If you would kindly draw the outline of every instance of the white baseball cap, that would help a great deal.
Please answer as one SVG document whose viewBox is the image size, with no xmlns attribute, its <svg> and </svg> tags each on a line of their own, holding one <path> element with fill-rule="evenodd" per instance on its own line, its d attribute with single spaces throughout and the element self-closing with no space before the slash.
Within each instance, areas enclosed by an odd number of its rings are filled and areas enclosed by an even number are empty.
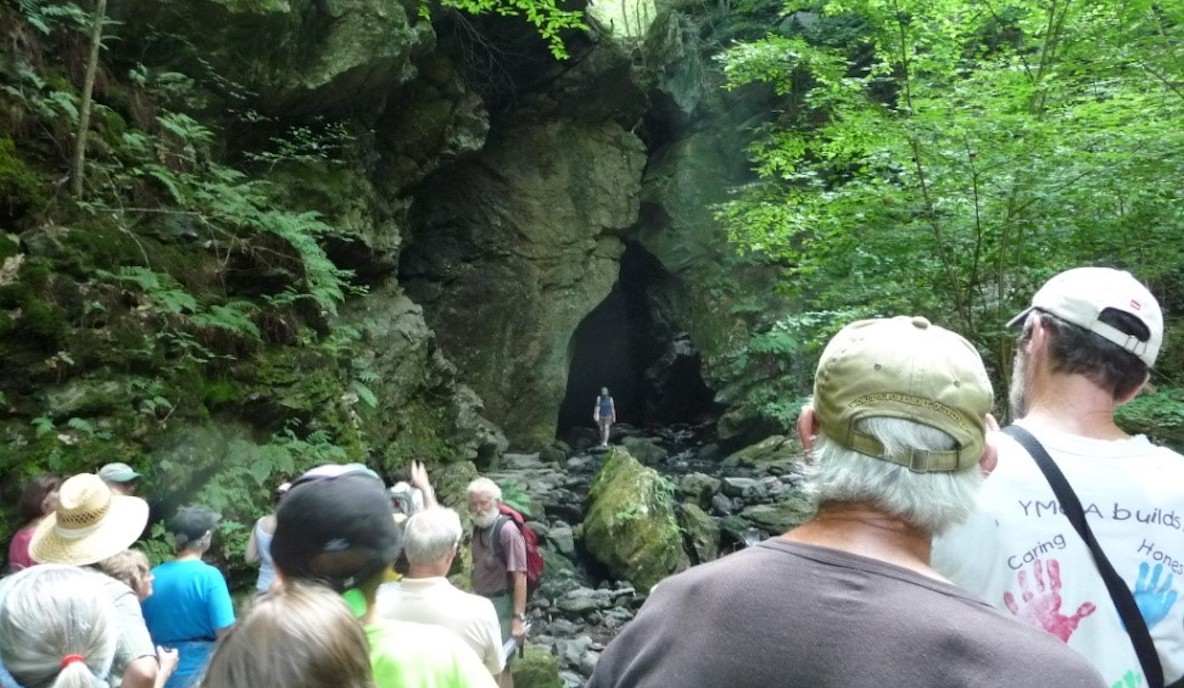
<svg viewBox="0 0 1184 688">
<path fill-rule="evenodd" d="M 1150 368 L 1154 365 L 1162 343 L 1164 331 L 1163 316 L 1159 303 L 1147 288 L 1128 272 L 1105 267 L 1083 267 L 1068 270 L 1053 277 L 1034 295 L 1031 306 L 1007 323 L 1009 327 L 1021 322 L 1034 310 L 1045 311 L 1061 319 L 1098 335 L 1137 356 Z M 1102 313 L 1111 309 L 1125 313 L 1142 322 L 1150 334 L 1146 342 L 1098 319 Z"/>
</svg>

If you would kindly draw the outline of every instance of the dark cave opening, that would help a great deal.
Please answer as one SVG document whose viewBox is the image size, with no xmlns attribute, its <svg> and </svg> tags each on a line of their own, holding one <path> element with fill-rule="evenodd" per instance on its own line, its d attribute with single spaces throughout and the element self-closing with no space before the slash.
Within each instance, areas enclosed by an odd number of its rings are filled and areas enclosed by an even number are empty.
<svg viewBox="0 0 1184 688">
<path fill-rule="evenodd" d="M 565 397 L 559 413 L 557 435 L 563 437 L 571 428 L 592 428 L 594 406 L 601 387 L 607 387 L 614 398 L 619 422 L 639 426 L 702 422 L 714 418 L 718 411 L 713 392 L 700 376 L 700 357 L 687 333 L 671 317 L 671 300 L 681 291 L 679 280 L 666 271 L 655 257 L 638 244 L 628 241 L 621 260 L 619 277 L 611 292 L 577 327 L 571 338 L 572 353 Z"/>
</svg>

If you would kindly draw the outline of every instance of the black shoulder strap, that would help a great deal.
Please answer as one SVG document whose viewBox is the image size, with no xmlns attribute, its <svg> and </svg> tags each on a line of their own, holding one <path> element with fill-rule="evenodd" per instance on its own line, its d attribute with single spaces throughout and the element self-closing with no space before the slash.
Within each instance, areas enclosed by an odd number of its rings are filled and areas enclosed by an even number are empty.
<svg viewBox="0 0 1184 688">
<path fill-rule="evenodd" d="M 1044 474 L 1056 497 L 1063 513 L 1090 549 L 1099 572 L 1117 609 L 1133 645 L 1150 688 L 1163 688 L 1165 680 L 1161 664 L 1145 621 L 1127 584 L 1115 570 L 1096 540 L 1086 521 L 1081 503 L 1061 471 L 1038 440 L 1029 432 L 1017 425 L 1010 425 L 1002 430 L 1023 446 L 1033 458 Z"/>
<path fill-rule="evenodd" d="M 491 545 L 498 558 L 504 562 L 506 558 L 500 538 L 502 528 L 511 520 L 509 516 L 502 514 L 497 517 L 491 528 Z"/>
</svg>

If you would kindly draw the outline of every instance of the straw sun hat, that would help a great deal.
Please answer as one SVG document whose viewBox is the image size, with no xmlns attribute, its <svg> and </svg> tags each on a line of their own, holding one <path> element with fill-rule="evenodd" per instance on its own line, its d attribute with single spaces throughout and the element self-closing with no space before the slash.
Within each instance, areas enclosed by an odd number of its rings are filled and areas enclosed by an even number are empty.
<svg viewBox="0 0 1184 688">
<path fill-rule="evenodd" d="M 39 563 L 55 563 L 80 566 L 96 563 L 128 548 L 142 534 L 150 512 L 147 503 L 140 498 L 113 494 L 108 486 L 96 474 L 78 474 L 62 483 L 59 493 L 60 506 L 39 525 L 30 542 L 30 556 Z"/>
</svg>

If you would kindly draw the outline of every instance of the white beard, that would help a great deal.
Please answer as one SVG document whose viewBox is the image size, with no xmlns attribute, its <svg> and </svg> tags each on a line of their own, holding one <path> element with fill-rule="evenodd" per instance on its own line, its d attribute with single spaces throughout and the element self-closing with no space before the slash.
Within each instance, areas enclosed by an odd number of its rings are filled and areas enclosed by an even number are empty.
<svg viewBox="0 0 1184 688">
<path fill-rule="evenodd" d="M 485 529 L 491 527 L 494 523 L 499 515 L 499 511 L 495 508 L 489 511 L 483 512 L 473 517 L 474 524 L 479 528 Z"/>
</svg>

